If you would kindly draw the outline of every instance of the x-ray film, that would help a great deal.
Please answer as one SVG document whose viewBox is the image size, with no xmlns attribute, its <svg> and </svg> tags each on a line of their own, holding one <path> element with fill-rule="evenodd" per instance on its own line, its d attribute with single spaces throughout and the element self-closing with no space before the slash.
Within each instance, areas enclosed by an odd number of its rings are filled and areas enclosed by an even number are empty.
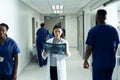
<svg viewBox="0 0 120 80">
<path fill-rule="evenodd" d="M 45 43 L 44 48 L 45 52 L 47 52 L 51 54 L 65 54 L 66 52 L 66 44 L 65 43 L 63 44 L 57 44 L 49 43 Z"/>
</svg>

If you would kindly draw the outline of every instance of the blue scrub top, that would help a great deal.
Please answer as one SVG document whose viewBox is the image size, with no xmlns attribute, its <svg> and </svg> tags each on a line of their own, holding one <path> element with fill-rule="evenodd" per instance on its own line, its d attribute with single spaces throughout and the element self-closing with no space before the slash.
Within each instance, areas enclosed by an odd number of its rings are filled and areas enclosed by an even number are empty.
<svg viewBox="0 0 120 80">
<path fill-rule="evenodd" d="M 0 57 L 4 58 L 4 61 L 2 62 L 0 62 L 0 74 L 11 75 L 12 74 L 14 62 L 13 55 L 17 55 L 20 51 L 15 41 L 12 39 L 8 37 L 7 38 L 4 43 L 5 44 L 0 45 Z"/>
<path fill-rule="evenodd" d="M 38 29 L 36 34 L 37 36 L 37 43 L 46 42 L 46 38 L 49 34 L 49 32 L 46 28 L 42 27 L 43 28 Z"/>
<path fill-rule="evenodd" d="M 118 34 L 115 28 L 110 25 L 97 25 L 93 27 L 89 32 L 87 37 L 86 44 L 87 44 L 93 47 L 92 54 L 93 61 L 92 63 L 93 67 L 98 68 L 114 68 L 115 66 L 115 60 L 116 62 L 115 56 L 115 52 L 116 44 L 120 43 L 119 42 L 119 39 Z"/>
</svg>

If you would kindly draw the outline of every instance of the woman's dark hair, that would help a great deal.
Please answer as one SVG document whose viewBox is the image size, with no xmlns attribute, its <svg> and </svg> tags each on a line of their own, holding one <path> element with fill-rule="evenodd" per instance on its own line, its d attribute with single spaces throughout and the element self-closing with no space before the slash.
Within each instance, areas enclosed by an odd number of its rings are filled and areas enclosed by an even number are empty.
<svg viewBox="0 0 120 80">
<path fill-rule="evenodd" d="M 61 37 L 64 38 L 65 38 L 66 33 L 65 28 L 62 28 L 63 33 L 62 33 Z"/>
<path fill-rule="evenodd" d="M 0 27 L 3 26 L 5 27 L 8 32 L 9 26 L 7 24 L 3 23 L 2 24 L 1 22 Z"/>
<path fill-rule="evenodd" d="M 55 25 L 53 29 L 52 34 L 54 37 L 54 30 L 58 28 L 61 28 L 62 31 L 62 29 L 60 25 Z"/>
</svg>

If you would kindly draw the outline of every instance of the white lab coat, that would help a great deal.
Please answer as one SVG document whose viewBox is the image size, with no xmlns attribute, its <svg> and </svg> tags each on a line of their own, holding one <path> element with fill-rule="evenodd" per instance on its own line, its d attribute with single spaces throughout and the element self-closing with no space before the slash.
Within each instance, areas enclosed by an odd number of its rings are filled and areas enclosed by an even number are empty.
<svg viewBox="0 0 120 80">
<path fill-rule="evenodd" d="M 68 54 L 69 52 L 69 56 L 63 55 L 57 55 L 59 54 L 56 55 L 57 63 L 57 72 L 58 80 L 67 80 L 66 67 L 66 60 L 70 55 L 68 47 L 68 42 L 66 40 L 62 39 L 60 40 L 62 40 L 61 43 L 66 43 L 67 45 L 67 49 L 66 47 Z M 50 80 L 50 57 L 49 53 L 45 56 L 42 57 L 45 59 L 48 57 L 48 65 L 47 63 L 48 70 L 48 74 L 47 72 L 48 76 L 48 80 Z M 46 42 L 51 43 L 53 42 L 53 38 L 50 39 Z"/>
</svg>

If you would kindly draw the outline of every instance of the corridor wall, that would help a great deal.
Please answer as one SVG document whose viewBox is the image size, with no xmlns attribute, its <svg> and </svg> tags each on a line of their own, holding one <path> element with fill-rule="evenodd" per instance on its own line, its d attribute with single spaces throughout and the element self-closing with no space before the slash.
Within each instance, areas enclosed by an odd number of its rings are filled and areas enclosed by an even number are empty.
<svg viewBox="0 0 120 80">
<path fill-rule="evenodd" d="M 19 59 L 18 74 L 27 66 L 30 61 L 30 54 L 29 54 L 31 51 L 33 47 L 32 40 L 32 17 L 36 18 L 35 19 L 35 22 L 38 22 L 38 24 L 41 22 L 43 22 L 42 16 L 37 12 L 31 8 L 30 9 L 27 5 L 23 4 L 20 0 L 0 0 L 0 23 L 4 23 L 8 24 L 10 29 L 9 28 L 8 35 L 8 36 L 14 39 L 20 48 L 20 52 L 21 51 L 19 55 Z"/>
</svg>

